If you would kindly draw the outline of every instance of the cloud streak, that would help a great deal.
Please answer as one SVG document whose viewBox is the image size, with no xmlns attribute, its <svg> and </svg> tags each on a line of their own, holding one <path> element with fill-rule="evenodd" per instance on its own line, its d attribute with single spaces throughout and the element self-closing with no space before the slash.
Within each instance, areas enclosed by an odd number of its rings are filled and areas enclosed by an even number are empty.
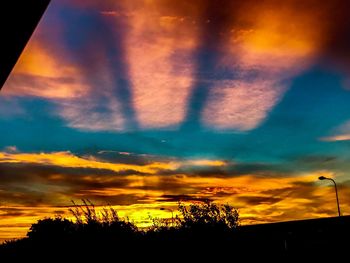
<svg viewBox="0 0 350 263">
<path fill-rule="evenodd" d="M 341 135 L 337 135 L 333 136 L 325 137 L 320 138 L 321 141 L 331 142 L 342 141 L 349 141 L 350 139 L 350 134 L 343 134 Z"/>
<path fill-rule="evenodd" d="M 345 141 L 349 141 L 350 139 L 350 121 L 346 121 L 346 122 L 342 124 L 334 129 L 333 135 L 319 138 L 321 141 L 330 142 Z"/>
<path fill-rule="evenodd" d="M 126 11 L 136 13 L 128 19 L 129 30 L 125 40 L 127 59 L 129 66 L 132 85 L 133 105 L 135 109 L 138 122 L 142 128 L 146 129 L 165 128 L 173 128 L 179 125 L 183 121 L 190 91 L 193 83 L 194 54 L 197 43 L 197 38 L 198 30 L 191 17 L 185 17 L 177 9 L 171 10 L 165 5 L 168 1 L 160 2 L 138 1 L 139 5 L 131 4 L 126 4 Z M 179 6 L 183 5 L 180 1 Z"/>
</svg>

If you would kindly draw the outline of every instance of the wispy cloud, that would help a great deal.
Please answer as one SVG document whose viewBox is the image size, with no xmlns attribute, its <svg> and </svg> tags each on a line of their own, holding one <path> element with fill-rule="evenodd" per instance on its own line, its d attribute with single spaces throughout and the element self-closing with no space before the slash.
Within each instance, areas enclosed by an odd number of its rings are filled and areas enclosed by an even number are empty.
<svg viewBox="0 0 350 263">
<path fill-rule="evenodd" d="M 319 140 L 328 142 L 345 141 L 349 141 L 350 139 L 350 121 L 346 121 L 346 122 L 335 128 L 332 135 L 319 138 Z"/>
<path fill-rule="evenodd" d="M 327 137 L 323 137 L 319 139 L 322 141 L 334 142 L 337 141 L 349 141 L 350 139 L 350 134 L 343 134 L 341 135 L 336 135 Z"/>
<path fill-rule="evenodd" d="M 277 85 L 272 81 L 265 81 L 261 79 L 260 81 L 257 80 L 252 82 L 246 81 L 224 81 L 216 83 L 215 89 L 212 92 L 208 104 L 203 113 L 203 119 L 206 124 L 215 129 L 245 131 L 253 129 L 259 125 L 268 115 L 269 111 L 276 105 L 285 91 L 285 87 Z"/>
<path fill-rule="evenodd" d="M 5 147 L 4 151 L 10 153 L 14 153 L 18 152 L 18 150 L 16 146 L 9 146 Z"/>
</svg>

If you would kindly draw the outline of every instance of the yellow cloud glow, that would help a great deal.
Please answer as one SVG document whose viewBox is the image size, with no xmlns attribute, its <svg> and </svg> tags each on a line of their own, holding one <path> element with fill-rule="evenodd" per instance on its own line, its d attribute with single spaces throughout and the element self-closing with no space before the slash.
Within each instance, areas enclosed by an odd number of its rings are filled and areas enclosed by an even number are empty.
<svg viewBox="0 0 350 263">
<path fill-rule="evenodd" d="M 50 206 L 20 206 L 6 202 L 2 209 L 11 208 L 17 208 L 21 215 L 7 215 L 6 210 L 0 210 L 3 215 L 0 219 L 0 239 L 23 236 L 31 223 L 46 216 L 52 216 L 59 211 L 68 215 L 67 208 L 54 206 L 63 204 L 68 205 L 71 199 L 89 198 L 96 204 L 99 209 L 115 197 L 123 205 L 112 205 L 118 211 L 120 216 L 128 217 L 141 227 L 150 226 L 149 216 L 170 218 L 171 214 L 169 209 L 176 211 L 177 201 L 182 199 L 187 203 L 191 200 L 205 199 L 207 198 L 219 203 L 229 203 L 239 209 L 243 224 L 281 221 L 285 220 L 310 218 L 335 215 L 336 211 L 334 189 L 316 181 L 319 176 L 335 177 L 335 173 L 326 170 L 300 174 L 293 176 L 263 177 L 250 174 L 239 176 L 216 177 L 215 175 L 207 176 L 179 174 L 167 175 L 162 175 L 163 171 L 175 170 L 184 165 L 194 165 L 219 167 L 227 165 L 226 161 L 214 160 L 194 160 L 171 162 L 156 162 L 144 165 L 134 165 L 103 162 L 90 157 L 78 157 L 69 152 L 43 153 L 1 153 L 0 154 L 0 163 L 37 164 L 64 167 L 106 169 L 118 172 L 129 169 L 149 174 L 145 176 L 138 175 L 106 176 L 89 174 L 81 177 L 81 181 L 70 184 L 70 192 L 65 192 L 65 180 L 71 181 L 65 174 L 58 174 L 54 173 L 41 182 L 40 186 L 34 182 L 37 190 L 41 189 L 50 191 Z M 350 188 L 343 186 L 339 192 L 342 210 L 346 215 L 350 208 L 349 203 Z M 110 182 L 125 182 L 119 186 L 109 186 Z M 92 182 L 84 188 L 79 188 L 84 181 Z M 166 206 L 168 210 L 159 209 Z M 96 185 L 102 185 L 97 188 L 93 188 Z M 22 185 L 28 184 L 29 180 Z M 101 200 L 106 200 L 104 204 Z"/>
<path fill-rule="evenodd" d="M 91 157 L 88 159 L 82 158 L 74 155 L 69 152 L 41 153 L 38 154 L 34 153 L 0 153 L 0 162 L 13 163 L 33 163 L 40 164 L 53 165 L 61 167 L 74 167 L 85 168 L 108 169 L 117 172 L 128 170 L 134 170 L 134 171 L 152 174 L 156 173 L 159 169 L 176 169 L 179 164 L 174 162 L 166 163 L 157 162 L 142 166 L 141 165 L 119 164 L 99 161 Z"/>
<path fill-rule="evenodd" d="M 222 166 L 226 165 L 226 163 L 225 161 L 217 160 L 208 160 L 202 159 L 204 160 L 190 160 L 186 162 L 188 165 L 201 166 Z"/>
</svg>

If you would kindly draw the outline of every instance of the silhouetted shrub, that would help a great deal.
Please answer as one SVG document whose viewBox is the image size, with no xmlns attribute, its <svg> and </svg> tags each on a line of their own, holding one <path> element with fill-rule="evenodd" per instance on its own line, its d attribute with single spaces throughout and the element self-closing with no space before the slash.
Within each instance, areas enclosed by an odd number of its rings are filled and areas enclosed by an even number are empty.
<svg viewBox="0 0 350 263">
<path fill-rule="evenodd" d="M 27 232 L 27 237 L 34 240 L 55 240 L 70 237 L 76 230 L 76 225 L 72 221 L 59 217 L 54 218 L 47 218 L 40 220 L 36 223 L 32 224 L 28 233 Z"/>
<path fill-rule="evenodd" d="M 179 205 L 179 210 L 181 214 L 181 218 L 177 218 L 179 227 L 184 228 L 202 228 L 229 229 L 235 229 L 239 224 L 239 214 L 237 210 L 233 207 L 227 204 L 223 205 L 219 205 L 208 201 L 207 202 L 195 204 L 191 204 L 187 207 L 181 203 Z"/>
</svg>

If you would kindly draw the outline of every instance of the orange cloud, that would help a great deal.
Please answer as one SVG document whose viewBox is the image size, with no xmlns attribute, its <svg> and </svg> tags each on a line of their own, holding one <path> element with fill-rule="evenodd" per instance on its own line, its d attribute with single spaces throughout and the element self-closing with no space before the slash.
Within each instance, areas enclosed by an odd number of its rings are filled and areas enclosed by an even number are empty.
<svg viewBox="0 0 350 263">
<path fill-rule="evenodd" d="M 49 206 L 43 207 L 30 207 L 7 205 L 9 206 L 0 206 L 0 244 L 4 241 L 24 237 L 28 231 L 31 224 L 38 220 L 49 216 L 60 215 L 68 214 L 66 208 Z"/>
<path fill-rule="evenodd" d="M 203 120 L 209 126 L 220 129 L 245 131 L 253 129 L 263 122 L 275 105 L 280 101 L 288 87 L 288 80 L 306 68 L 313 60 L 319 49 L 319 41 L 322 33 L 318 29 L 318 22 L 317 17 L 310 15 L 310 11 L 301 12 L 297 6 L 289 4 L 285 6 L 273 5 L 264 2 L 255 6 L 249 5 L 241 9 L 238 15 L 238 23 L 234 24 L 223 48 L 223 56 L 220 63 L 221 67 L 229 69 L 236 74 L 238 79 L 217 81 L 211 89 L 207 106 L 203 113 Z"/>
<path fill-rule="evenodd" d="M 79 72 L 75 66 L 62 61 L 63 60 L 56 57 L 45 48 L 44 44 L 37 35 L 34 35 L 33 39 L 29 41 L 19 60 L 9 78 L 5 84 L 4 90 L 1 92 L 5 96 L 20 96 L 18 97 L 31 96 L 49 99 L 64 99 L 75 98 L 86 93 L 87 89 L 86 85 L 79 78 Z"/>
<path fill-rule="evenodd" d="M 193 72 L 195 60 L 194 54 L 197 43 L 197 30 L 190 17 L 183 17 L 176 13 L 170 16 L 165 12 L 161 2 L 145 1 L 140 1 L 138 5 L 126 4 L 126 7 L 137 14 L 128 19 L 129 30 L 126 35 L 125 44 L 129 68 L 129 72 L 132 84 L 132 96 L 133 106 L 136 112 L 136 117 L 139 124 L 142 128 L 170 128 L 179 125 L 184 119 L 187 104 L 193 81 Z"/>
</svg>

